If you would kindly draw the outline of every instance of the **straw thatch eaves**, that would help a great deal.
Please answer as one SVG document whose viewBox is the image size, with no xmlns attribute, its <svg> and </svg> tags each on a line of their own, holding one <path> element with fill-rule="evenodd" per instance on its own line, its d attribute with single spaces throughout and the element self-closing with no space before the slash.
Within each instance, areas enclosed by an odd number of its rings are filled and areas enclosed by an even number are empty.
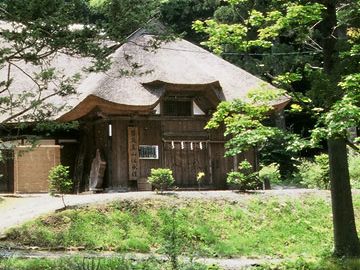
<svg viewBox="0 0 360 270">
<path fill-rule="evenodd" d="M 153 37 L 144 34 L 133 37 L 111 56 L 113 63 L 111 68 L 108 72 L 87 74 L 78 87 L 78 95 L 65 101 L 73 108 L 57 117 L 62 121 L 69 121 L 79 119 L 96 110 L 112 115 L 130 113 L 140 113 L 151 112 L 158 104 L 162 96 L 169 95 L 174 92 L 186 95 L 186 93 L 196 94 L 197 98 L 196 102 L 203 109 L 209 109 L 222 100 L 232 100 L 236 98 L 244 98 L 249 91 L 263 87 L 273 87 L 245 71 L 193 44 L 184 40 L 179 40 L 163 43 L 156 51 L 146 46 Z M 59 56 L 56 64 L 64 69 L 67 74 L 71 70 L 80 70 L 90 62 L 85 59 L 77 59 Z M 289 98 L 285 97 L 273 104 L 277 108 L 284 108 Z M 58 97 L 51 102 L 58 104 L 64 102 L 63 98 Z M 25 83 L 20 80 L 16 83 L 18 88 Z"/>
<path fill-rule="evenodd" d="M 203 109 L 206 103 L 201 106 L 201 95 L 214 106 L 221 100 L 232 100 L 236 98 L 244 98 L 249 91 L 263 87 L 272 87 L 256 77 L 224 60 L 193 44 L 184 40 L 178 40 L 164 43 L 156 50 L 149 49 L 147 45 L 152 38 L 150 35 L 139 35 L 120 47 L 112 56 L 113 64 L 111 69 L 107 73 L 93 74 L 89 75 L 78 88 L 81 98 L 73 104 L 74 108 L 59 118 L 65 121 L 77 119 L 84 116 L 97 107 L 106 113 L 110 113 L 117 110 L 130 112 L 135 111 L 139 112 L 152 110 L 158 104 L 159 100 L 164 94 L 173 91 L 184 93 L 191 91 L 200 93 L 198 103 Z M 287 104 L 288 98 L 284 98 L 274 103 L 275 107 L 282 108 Z M 133 64 L 139 68 L 133 69 Z M 129 73 L 133 76 L 123 76 Z"/>
</svg>

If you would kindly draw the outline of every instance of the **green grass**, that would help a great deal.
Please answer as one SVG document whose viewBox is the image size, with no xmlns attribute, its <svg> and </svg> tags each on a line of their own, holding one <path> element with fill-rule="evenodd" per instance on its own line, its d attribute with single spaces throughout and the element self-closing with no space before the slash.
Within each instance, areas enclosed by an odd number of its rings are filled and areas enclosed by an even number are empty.
<svg viewBox="0 0 360 270">
<path fill-rule="evenodd" d="M 135 202 L 125 201 L 96 208 L 87 208 L 68 210 L 27 223 L 19 228 L 11 229 L 8 233 L 8 241 L 18 244 L 49 248 L 64 247 L 83 247 L 88 250 L 110 250 L 124 252 L 164 252 L 174 221 L 180 252 L 205 256 L 266 256 L 278 257 L 301 256 L 318 256 L 331 253 L 332 239 L 331 211 L 329 202 L 312 197 L 305 197 L 298 199 L 281 200 L 271 199 L 263 200 L 256 198 L 244 203 L 218 201 L 184 201 L 174 198 L 172 202 L 158 201 L 147 201 Z M 355 205 L 358 213 L 360 208 L 360 199 L 356 196 Z M 174 204 L 178 210 L 173 213 Z"/>
<path fill-rule="evenodd" d="M 251 268 L 251 270 L 295 270 L 299 269 L 304 270 L 360 270 L 360 259 L 335 260 L 334 258 L 321 258 L 305 259 L 299 258 L 301 259 L 287 260 L 277 264 L 271 264 L 259 266 Z"/>
<path fill-rule="evenodd" d="M 58 259 L 54 260 L 48 259 L 30 259 L 26 260 L 16 259 L 0 260 L 0 269 L 9 270 L 86 270 L 157 270 L 169 270 L 171 269 L 169 264 L 152 258 L 141 261 L 134 261 L 129 259 L 119 258 L 97 259 L 71 258 L 64 259 Z M 208 267 L 204 265 L 196 263 L 184 263 L 179 265 L 178 270 L 221 270 L 217 267 Z"/>
</svg>

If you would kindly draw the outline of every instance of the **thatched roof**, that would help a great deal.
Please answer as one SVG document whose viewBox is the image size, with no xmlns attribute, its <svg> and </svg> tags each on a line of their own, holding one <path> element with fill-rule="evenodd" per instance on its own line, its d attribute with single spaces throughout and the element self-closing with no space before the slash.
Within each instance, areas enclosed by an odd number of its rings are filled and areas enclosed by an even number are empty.
<svg viewBox="0 0 360 270">
<path fill-rule="evenodd" d="M 73 103 L 74 109 L 63 115 L 60 119 L 65 120 L 73 120 L 84 116 L 97 106 L 101 99 L 104 104 L 109 101 L 108 106 L 115 110 L 117 104 L 119 109 L 130 111 L 145 110 L 155 107 L 165 90 L 176 89 L 184 91 L 202 85 L 204 91 L 213 91 L 219 100 L 232 100 L 238 98 L 245 98 L 249 91 L 263 87 L 273 87 L 242 69 L 199 47 L 187 41 L 180 39 L 174 41 L 163 43 L 155 51 L 147 45 L 154 39 L 149 35 L 138 35 L 122 46 L 112 55 L 113 64 L 111 69 L 106 73 L 92 74 L 87 77 L 78 88 L 81 97 Z M 273 104 L 281 107 L 288 103 L 288 98 L 284 97 Z M 134 71 L 132 65 L 139 66 Z M 126 71 L 132 75 L 126 76 Z"/>
<path fill-rule="evenodd" d="M 139 34 L 132 37 L 127 43 L 123 45 L 111 56 L 113 63 L 111 68 L 107 72 L 83 74 L 83 79 L 77 88 L 78 95 L 66 99 L 59 97 L 53 98 L 52 102 L 59 104 L 66 102 L 71 108 L 59 115 L 58 119 L 62 121 L 76 120 L 96 109 L 111 114 L 123 111 L 129 112 L 150 111 L 158 104 L 160 98 L 168 91 L 187 91 L 187 90 L 204 92 L 208 99 L 227 100 L 232 100 L 236 98 L 244 98 L 249 91 L 263 87 L 273 87 L 242 69 L 199 47 L 187 41 L 181 39 L 163 43 L 155 50 L 147 46 L 154 37 L 144 34 Z M 89 59 L 70 57 L 60 54 L 51 62 L 52 66 L 62 69 L 65 74 L 73 74 L 81 71 L 83 67 L 89 65 Z M 31 80 L 22 74 L 17 74 L 12 87 L 21 89 L 25 85 L 31 85 Z M 285 97 L 273 104 L 279 108 L 286 105 L 289 99 Z M 33 67 L 28 67 L 28 72 L 33 73 Z M 2 70 L 0 75 L 3 79 L 4 74 Z"/>
</svg>

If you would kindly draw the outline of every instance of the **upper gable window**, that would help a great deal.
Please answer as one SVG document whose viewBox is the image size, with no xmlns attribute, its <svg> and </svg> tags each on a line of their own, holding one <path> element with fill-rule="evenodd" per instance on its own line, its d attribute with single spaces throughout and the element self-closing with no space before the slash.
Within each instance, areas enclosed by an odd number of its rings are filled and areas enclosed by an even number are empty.
<svg viewBox="0 0 360 270">
<path fill-rule="evenodd" d="M 183 100 L 169 99 L 165 99 L 163 102 L 163 115 L 168 116 L 192 116 L 192 110 L 193 112 L 192 104 L 192 100 Z"/>
</svg>

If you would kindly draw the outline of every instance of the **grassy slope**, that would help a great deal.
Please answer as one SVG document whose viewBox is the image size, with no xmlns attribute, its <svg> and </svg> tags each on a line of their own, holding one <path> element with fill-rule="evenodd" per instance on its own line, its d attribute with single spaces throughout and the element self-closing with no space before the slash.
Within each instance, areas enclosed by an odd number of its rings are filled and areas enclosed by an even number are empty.
<svg viewBox="0 0 360 270">
<path fill-rule="evenodd" d="M 35 245 L 44 247 L 73 246 L 82 246 L 89 250 L 99 249 L 104 250 L 130 251 L 145 252 L 152 251 L 161 252 L 171 231 L 172 222 L 175 222 L 182 250 L 204 256 L 260 256 L 267 255 L 276 257 L 287 256 L 317 256 L 331 252 L 332 235 L 331 214 L 329 203 L 313 197 L 305 197 L 297 200 L 278 201 L 274 199 L 263 201 L 255 199 L 243 204 L 229 202 L 197 201 L 180 201 L 174 197 L 173 203 L 158 201 L 144 201 L 135 203 L 127 201 L 121 202 L 104 207 L 69 210 L 36 220 L 28 223 L 19 228 L 9 230 L 9 240 L 26 245 Z M 358 213 L 360 209 L 360 198 L 356 196 L 355 203 Z M 171 210 L 175 204 L 179 209 L 175 212 Z"/>
</svg>

